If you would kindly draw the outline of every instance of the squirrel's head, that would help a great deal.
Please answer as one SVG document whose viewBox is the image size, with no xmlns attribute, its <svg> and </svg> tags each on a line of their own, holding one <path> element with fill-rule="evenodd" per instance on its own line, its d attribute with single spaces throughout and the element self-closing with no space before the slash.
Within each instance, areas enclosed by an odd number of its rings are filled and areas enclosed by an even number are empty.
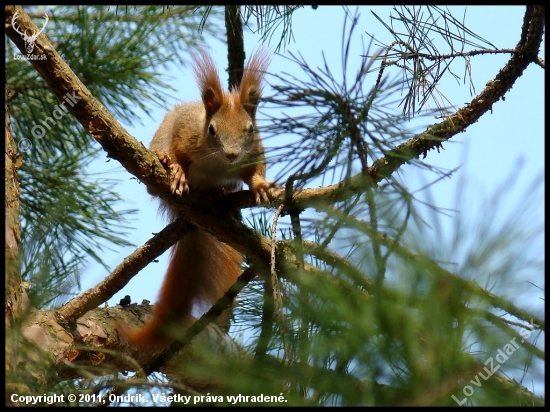
<svg viewBox="0 0 550 412">
<path fill-rule="evenodd" d="M 254 117 L 252 117 L 248 111 L 244 110 L 243 106 L 234 101 L 234 93 L 225 96 L 224 104 L 215 112 L 210 117 L 207 112 L 206 120 L 205 141 L 207 147 L 214 150 L 219 150 L 221 156 L 225 157 L 229 163 L 239 163 L 247 152 L 251 150 L 259 137 Z"/>
<path fill-rule="evenodd" d="M 263 50 L 254 54 L 245 67 L 240 86 L 226 93 L 223 89 L 216 68 L 211 57 L 203 52 L 194 57 L 194 70 L 201 92 L 202 101 L 206 112 L 205 132 L 204 132 L 206 147 L 218 151 L 221 156 L 230 163 L 235 164 L 240 162 L 259 140 L 255 119 L 257 107 L 261 96 L 263 77 L 269 63 L 269 58 Z"/>
</svg>

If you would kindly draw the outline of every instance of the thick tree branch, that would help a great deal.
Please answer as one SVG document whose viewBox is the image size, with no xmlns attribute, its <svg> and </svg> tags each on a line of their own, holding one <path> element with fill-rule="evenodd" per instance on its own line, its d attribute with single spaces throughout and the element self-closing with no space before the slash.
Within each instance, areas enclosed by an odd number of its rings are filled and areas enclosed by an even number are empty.
<svg viewBox="0 0 550 412">
<path fill-rule="evenodd" d="M 102 146 L 110 157 L 119 161 L 128 171 L 157 192 L 158 196 L 180 209 L 182 216 L 178 221 L 150 240 L 141 250 L 137 250 L 114 271 L 104 282 L 63 307 L 57 312 L 63 323 L 74 321 L 88 310 L 98 306 L 102 299 L 121 288 L 130 277 L 176 241 L 183 231 L 199 226 L 247 255 L 260 271 L 269 268 L 271 242 L 233 218 L 229 210 L 236 207 L 249 207 L 255 204 L 250 192 L 241 192 L 229 195 L 208 205 L 192 196 L 175 197 L 170 192 L 169 175 L 157 158 L 140 143 L 130 136 L 100 102 L 96 100 L 50 44 L 44 34 L 40 34 L 35 45 L 34 54 L 45 56 L 44 60 L 30 61 L 60 101 L 64 100 L 67 95 L 73 96 L 77 102 L 74 106 L 66 106 L 82 125 Z M 388 152 L 368 169 L 367 176 L 360 174 L 347 181 L 319 189 L 308 189 L 293 193 L 291 204 L 285 204 L 289 211 L 298 204 L 302 207 L 346 199 L 355 193 L 390 176 L 403 164 L 440 146 L 442 142 L 463 131 L 491 109 L 493 104 L 502 98 L 529 64 L 538 61 L 538 52 L 544 27 L 544 6 L 528 6 L 521 40 L 509 62 L 487 86 L 484 90 L 467 105 L 442 122 L 432 126 L 416 137 Z M 242 283 L 235 285 L 225 297 L 188 331 L 183 341 L 176 344 L 171 350 L 180 349 L 222 312 L 232 299 L 255 274 L 249 269 L 242 274 Z M 466 281 L 446 272 L 432 261 L 422 261 L 434 271 L 451 277 L 456 282 L 462 282 L 461 286 L 474 294 L 484 297 L 493 304 L 522 319 L 531 315 Z M 20 6 L 6 6 L 5 32 L 21 51 L 25 53 L 25 43 L 21 37 L 11 26 L 11 20 L 15 12 L 19 12 L 17 20 L 22 29 L 37 30 L 35 26 Z M 381 235 L 380 241 L 408 259 L 425 259 L 413 255 L 394 241 Z M 147 370 L 151 371 L 171 356 L 165 354 L 147 364 Z M 279 190 L 275 195 L 280 203 L 284 201 L 284 190 Z M 535 318 L 535 322 L 544 328 L 542 320 Z"/>
<path fill-rule="evenodd" d="M 169 183 L 169 175 L 156 156 L 130 135 L 126 131 L 99 101 L 95 99 L 84 85 L 60 56 L 42 33 L 38 36 L 33 54 L 46 57 L 42 60 L 34 60 L 30 61 L 60 101 L 68 94 L 75 97 L 77 103 L 73 106 L 67 104 L 67 108 L 90 134 L 100 143 L 110 157 L 119 161 L 128 171 L 154 190 L 156 195 L 179 209 L 184 218 L 190 222 L 217 236 L 222 241 L 229 244 L 267 267 L 269 263 L 269 245 L 262 245 L 260 240 L 253 231 L 234 219 L 228 211 L 217 211 L 214 206 L 195 198 L 191 195 L 178 197 L 171 194 Z M 18 11 L 17 22 L 23 30 L 36 31 L 36 27 L 20 6 L 6 6 L 6 33 L 24 54 L 24 40 L 11 26 L 12 16 Z M 254 204 L 251 192 L 247 191 L 250 196 L 250 204 Z M 239 235 L 235 237 L 231 231 L 237 231 Z"/>
<path fill-rule="evenodd" d="M 473 98 L 471 102 L 443 121 L 431 126 L 417 136 L 387 152 L 385 156 L 377 160 L 368 168 L 368 177 L 361 173 L 346 181 L 320 188 L 300 190 L 294 193 L 292 197 L 293 203 L 306 207 L 318 202 L 335 202 L 347 199 L 359 191 L 365 190 L 369 184 L 376 184 L 389 177 L 404 164 L 416 158 L 425 157 L 430 150 L 440 147 L 442 142 L 447 140 L 464 131 L 492 109 L 492 105 L 503 98 L 530 63 L 541 64 L 538 53 L 544 30 L 544 6 L 528 6 L 524 27 L 525 35 L 515 48 L 515 52 L 507 63 L 481 93 Z M 244 195 L 236 193 L 228 195 L 222 201 L 231 204 L 235 201 L 235 205 L 246 207 Z M 277 198 L 282 200 L 282 191 L 275 194 Z M 326 90 L 317 92 L 327 94 Z M 294 206 L 286 204 L 287 209 Z"/>
<path fill-rule="evenodd" d="M 241 83 L 244 68 L 245 56 L 243 30 L 243 25 L 239 5 L 225 5 L 225 21 L 227 40 L 228 53 L 229 91 L 233 88 L 237 88 Z"/>
<path fill-rule="evenodd" d="M 429 151 L 440 147 L 442 142 L 450 139 L 465 130 L 492 109 L 492 105 L 503 98 L 530 63 L 534 63 L 544 67 L 544 62 L 537 56 L 544 31 L 544 6 L 529 6 L 528 11 L 530 18 L 526 18 L 525 29 L 528 34 L 520 41 L 509 61 L 499 72 L 492 81 L 487 82 L 487 87 L 468 104 L 443 121 L 431 126 L 413 138 L 386 152 L 385 156 L 375 161 L 368 169 L 367 177 L 362 172 L 348 180 L 320 188 L 304 189 L 293 193 L 292 204 L 286 203 L 285 212 L 295 206 L 306 207 L 325 202 L 332 203 L 345 200 L 357 193 L 363 191 L 372 184 L 376 184 L 389 177 L 404 164 L 416 158 L 425 157 Z M 241 208 L 252 206 L 247 195 L 240 193 L 235 193 L 224 196 L 220 203 Z M 273 193 L 277 199 L 283 200 L 284 190 Z M 316 92 L 326 94 L 326 90 Z"/>
<path fill-rule="evenodd" d="M 444 121 L 430 127 L 421 134 L 389 151 L 368 169 L 369 180 L 360 173 L 349 180 L 321 188 L 300 190 L 293 194 L 292 201 L 306 206 L 321 200 L 333 202 L 346 199 L 359 190 L 363 190 L 370 184 L 379 182 L 388 177 L 407 161 L 426 155 L 428 151 L 440 146 L 441 142 L 449 139 L 463 131 L 491 109 L 493 104 L 502 98 L 529 64 L 536 61 L 544 27 L 544 7 L 535 5 L 527 29 L 529 36 L 517 46 L 518 53 L 513 55 L 506 65 L 479 95 L 474 98 L 471 102 Z M 168 184 L 169 176 L 158 160 L 144 146 L 133 139 L 89 92 L 51 46 L 42 33 L 38 38 L 35 50 L 37 54 L 45 54 L 48 59 L 31 61 L 56 95 L 61 100 L 69 93 L 75 92 L 83 100 L 69 109 L 86 129 L 102 144 L 109 156 L 118 160 L 127 170 L 149 186 L 154 187 L 160 197 L 185 210 L 184 215 L 192 222 L 196 224 L 202 219 L 192 210 L 205 205 L 189 196 L 177 198 L 171 195 Z M 8 6 L 6 10 L 6 33 L 20 49 L 24 50 L 24 43 L 19 35 L 11 27 L 11 18 L 16 10 L 21 10 L 22 14 L 18 21 L 24 28 L 37 29 L 21 9 Z M 254 206 L 254 202 L 248 190 L 237 193 L 230 194 L 214 203 L 219 207 L 232 207 L 241 208 Z M 284 198 L 284 190 L 275 191 L 274 196 L 281 202 Z"/>
<path fill-rule="evenodd" d="M 65 325 L 72 323 L 86 312 L 97 307 L 108 300 L 124 287 L 135 275 L 152 261 L 161 255 L 181 238 L 186 233 L 193 229 L 193 226 L 188 222 L 180 218 L 169 225 L 124 259 L 102 282 L 73 299 L 56 311 L 60 324 Z"/>
</svg>

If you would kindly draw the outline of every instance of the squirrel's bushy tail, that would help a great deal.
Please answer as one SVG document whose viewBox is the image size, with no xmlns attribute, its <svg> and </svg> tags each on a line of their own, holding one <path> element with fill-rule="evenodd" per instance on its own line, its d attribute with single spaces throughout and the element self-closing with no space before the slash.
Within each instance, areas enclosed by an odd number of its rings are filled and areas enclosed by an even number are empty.
<svg viewBox="0 0 550 412">
<path fill-rule="evenodd" d="M 231 247 L 219 241 L 212 235 L 199 229 L 196 229 L 184 237 L 174 246 L 169 266 L 157 301 L 154 306 L 151 318 L 143 328 L 137 329 L 130 329 L 121 325 L 122 333 L 129 343 L 141 346 L 148 346 L 152 347 L 167 346 L 172 342 L 175 336 L 180 335 L 182 331 L 192 323 L 193 319 L 192 315 L 193 307 L 198 304 L 213 304 L 227 291 L 240 275 L 241 271 L 242 256 Z"/>
</svg>

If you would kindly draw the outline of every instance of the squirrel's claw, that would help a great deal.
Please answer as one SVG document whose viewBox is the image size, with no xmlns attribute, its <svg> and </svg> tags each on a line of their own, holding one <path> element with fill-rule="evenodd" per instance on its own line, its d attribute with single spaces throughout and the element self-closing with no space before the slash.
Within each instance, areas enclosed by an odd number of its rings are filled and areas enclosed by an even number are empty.
<svg viewBox="0 0 550 412">
<path fill-rule="evenodd" d="M 183 193 L 189 193 L 189 188 L 185 173 L 182 167 L 177 163 L 173 163 L 170 157 L 166 152 L 158 150 L 152 150 L 158 157 L 161 164 L 170 170 L 171 184 L 170 188 L 173 195 L 174 194 L 180 195 Z"/>
<path fill-rule="evenodd" d="M 171 178 L 172 182 L 170 187 L 173 194 L 181 195 L 183 193 L 189 193 L 189 188 L 187 180 L 184 172 L 182 167 L 178 163 L 174 163 L 169 166 L 171 173 Z"/>
<path fill-rule="evenodd" d="M 250 189 L 254 195 L 256 204 L 259 205 L 262 201 L 268 203 L 273 198 L 273 194 L 272 189 L 276 186 L 274 182 L 268 182 L 262 179 L 254 181 L 252 185 L 250 185 Z"/>
</svg>

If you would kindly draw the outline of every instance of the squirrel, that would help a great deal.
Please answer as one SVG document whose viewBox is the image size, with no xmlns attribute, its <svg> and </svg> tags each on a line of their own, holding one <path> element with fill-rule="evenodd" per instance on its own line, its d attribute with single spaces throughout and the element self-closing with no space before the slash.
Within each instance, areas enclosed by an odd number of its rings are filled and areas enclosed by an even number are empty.
<svg viewBox="0 0 550 412">
<path fill-rule="evenodd" d="M 207 200 L 231 192 L 242 190 L 242 181 L 248 185 L 254 196 L 257 205 L 262 200 L 268 202 L 273 184 L 266 181 L 266 171 L 264 149 L 256 124 L 256 111 L 261 95 L 263 77 L 269 63 L 267 53 L 260 49 L 250 58 L 245 67 L 240 85 L 227 92 L 223 89 L 214 63 L 210 55 L 203 51 L 193 56 L 193 69 L 201 94 L 202 101 L 176 105 L 172 111 L 168 112 L 152 140 L 150 148 L 159 158 L 162 164 L 170 170 L 172 194 L 179 195 L 192 191 Z M 177 242 L 172 249 L 168 269 L 150 320 L 140 329 L 129 329 L 121 325 L 121 332 L 128 342 L 137 346 L 166 347 L 174 340 L 174 328 L 189 327 L 193 321 L 192 312 L 194 306 L 206 303 L 214 304 L 225 293 L 241 274 L 242 256 L 230 246 L 219 241 L 211 234 L 197 228 Z M 161 207 L 173 221 L 178 215 L 178 210 L 161 199 Z M 150 194 L 155 195 L 153 188 L 147 188 Z"/>
</svg>

